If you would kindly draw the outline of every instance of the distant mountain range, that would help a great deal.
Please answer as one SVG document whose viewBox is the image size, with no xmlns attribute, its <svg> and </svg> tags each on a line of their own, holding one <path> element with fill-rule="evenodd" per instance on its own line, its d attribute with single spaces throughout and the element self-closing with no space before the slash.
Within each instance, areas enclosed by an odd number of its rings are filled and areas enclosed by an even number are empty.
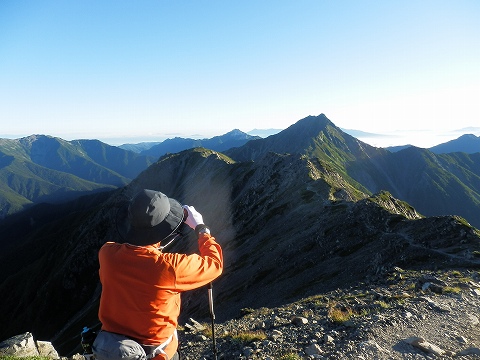
<svg viewBox="0 0 480 360">
<path fill-rule="evenodd" d="M 176 138 L 157 143 L 126 144 L 120 147 L 111 146 L 96 140 L 80 140 L 68 141 L 46 135 L 34 135 L 19 139 L 0 139 L 0 203 L 0 218 L 13 214 L 35 204 L 44 202 L 53 203 L 64 202 L 92 192 L 111 190 L 127 184 L 150 165 L 167 153 L 173 153 L 198 146 L 202 146 L 219 151 L 245 144 L 248 140 L 260 138 L 246 134 L 238 130 L 234 130 L 226 134 L 208 139 L 199 140 Z"/>
<path fill-rule="evenodd" d="M 138 153 L 148 153 L 148 150 L 154 147 L 159 146 L 155 149 L 151 151 L 155 156 L 161 156 L 167 153 L 176 152 L 196 147 L 203 147 L 218 151 L 223 151 L 232 147 L 241 146 L 247 141 L 269 136 L 277 133 L 281 131 L 281 129 L 255 129 L 247 133 L 245 133 L 237 129 L 235 129 L 223 135 L 211 138 L 197 139 L 176 137 L 157 142 L 144 142 L 133 144 L 124 144 L 119 146 L 120 148 Z"/>
<path fill-rule="evenodd" d="M 435 268 L 480 267 L 480 232 L 471 225 L 480 226 L 480 153 L 435 154 L 429 150 L 412 147 L 395 153 L 368 145 L 340 130 L 323 114 L 302 119 L 279 133 L 263 139 L 250 140 L 243 145 L 222 152 L 200 148 L 165 154 L 127 184 L 109 192 L 89 195 L 64 204 L 39 204 L 0 221 L 0 293 L 9 295 L 0 297 L 0 324 L 0 339 L 30 330 L 40 338 L 52 340 L 61 353 L 66 354 L 79 345 L 79 334 L 84 325 L 96 324 L 100 289 L 98 274 L 98 249 L 107 241 L 121 241 L 116 224 L 118 211 L 141 187 L 160 190 L 184 204 L 192 204 L 198 209 L 223 248 L 226 267 L 223 276 L 215 282 L 216 312 L 219 321 L 238 316 L 244 308 L 272 307 L 302 298 L 368 281 L 381 274 L 388 274 L 394 266 L 425 271 Z M 205 289 L 183 294 L 183 320 L 193 317 L 200 320 L 208 319 L 209 313 Z M 168 251 L 194 252 L 196 235 L 191 234 L 173 245 Z"/>
<path fill-rule="evenodd" d="M 255 129 L 247 133 L 243 133 L 239 130 L 234 130 L 224 135 L 208 139 L 193 139 L 177 137 L 172 139 L 168 139 L 161 142 L 145 142 L 134 144 L 124 144 L 119 146 L 120 148 L 138 153 L 148 154 L 148 150 L 157 145 L 159 150 L 153 151 L 153 156 L 160 156 L 170 152 L 176 152 L 196 147 L 203 147 L 218 151 L 223 151 L 230 148 L 243 145 L 242 139 L 249 140 L 263 138 L 276 134 L 282 131 L 281 129 L 269 129 L 263 130 L 259 129 Z M 458 138 L 429 148 L 427 149 L 437 154 L 457 152 L 464 152 L 470 154 L 480 152 L 480 137 L 470 134 L 464 134 Z M 385 136 L 380 134 L 370 133 L 359 130 L 349 129 L 340 129 L 344 132 L 360 140 L 365 137 L 372 138 Z M 388 151 L 395 152 L 414 146 L 410 144 L 385 147 Z M 233 141 L 240 140 L 237 144 L 229 144 L 229 136 Z"/>
<path fill-rule="evenodd" d="M 476 136 L 472 134 L 464 134 L 458 138 L 429 148 L 427 148 L 431 151 L 436 154 L 444 154 L 458 152 L 463 152 L 469 154 L 480 153 L 480 136 Z M 386 148 L 390 151 L 396 152 L 412 146 L 413 145 L 404 145 L 402 146 L 394 146 Z"/>
<path fill-rule="evenodd" d="M 137 153 L 141 153 L 141 152 L 149 149 L 152 147 L 161 143 L 161 141 L 157 142 L 144 142 L 133 144 L 127 144 L 119 145 L 118 147 L 125 150 L 130 151 Z"/>
<path fill-rule="evenodd" d="M 431 147 L 429 150 L 437 154 L 443 154 L 457 152 L 464 152 L 468 154 L 480 153 L 480 136 L 476 136 L 472 134 L 465 134 L 454 140 L 448 141 L 448 142 Z"/>
<path fill-rule="evenodd" d="M 250 140 L 259 139 L 261 138 L 258 136 L 251 136 L 237 129 L 235 129 L 223 135 L 213 137 L 209 139 L 187 139 L 178 137 L 171 139 L 167 139 L 164 141 L 140 152 L 141 155 L 157 157 L 157 158 L 169 153 L 176 153 L 185 150 L 197 147 L 202 147 L 221 152 L 231 148 L 241 146 Z"/>
<path fill-rule="evenodd" d="M 24 138 L 12 140 L 8 139 L 0 139 L 0 177 L 3 181 L 0 187 L 0 218 L 17 212 L 31 205 L 44 202 L 56 203 L 63 202 L 94 191 L 107 191 L 125 185 L 160 157 L 170 153 L 175 153 L 191 148 L 202 147 L 221 152 L 229 153 L 230 149 L 242 146 L 252 140 L 260 141 L 256 146 L 263 143 L 262 137 L 250 135 L 236 129 L 223 135 L 207 139 L 174 138 L 159 142 L 149 142 L 134 144 L 125 144 L 118 147 L 108 145 L 97 140 L 81 140 L 67 141 L 46 135 L 34 135 Z M 460 152 L 471 154 L 480 153 L 480 137 L 466 133 L 457 139 L 430 148 L 431 153 L 440 154 Z M 309 135 L 310 128 L 302 135 L 297 136 L 291 144 L 287 138 L 292 133 L 269 128 L 262 135 L 274 134 L 271 139 L 266 139 L 267 148 L 272 145 L 275 151 L 302 152 L 302 145 Z M 459 205 L 451 209 L 447 206 L 437 207 L 437 213 L 449 213 L 463 206 Z M 411 145 L 386 148 L 391 152 L 397 152 L 412 147 Z M 350 156 L 347 148 L 343 154 L 334 154 L 334 164 L 343 156 Z M 363 136 L 367 133 L 356 130 L 345 130 L 344 134 L 350 133 Z M 398 192 L 386 186 L 395 195 L 401 197 L 412 190 Z M 426 205 L 416 206 L 427 214 L 433 214 Z M 370 189 L 374 192 L 384 185 L 380 184 Z M 415 195 L 403 197 L 408 201 L 413 201 Z M 317 144 L 313 143 L 308 146 L 314 150 Z M 262 133 L 260 129 L 251 132 Z M 342 164 L 338 169 L 345 168 Z M 247 148 L 240 150 L 244 153 Z"/>
<path fill-rule="evenodd" d="M 252 135 L 243 132 L 237 129 L 235 129 L 223 135 L 210 138 L 199 139 L 185 138 L 180 137 L 170 138 L 160 142 L 145 142 L 134 144 L 124 144 L 119 146 L 120 148 L 138 153 L 144 155 L 159 157 L 167 153 L 173 153 L 197 147 L 203 147 L 217 151 L 223 151 L 233 147 L 240 146 L 246 143 L 247 141 L 261 138 L 260 136 Z"/>
</svg>

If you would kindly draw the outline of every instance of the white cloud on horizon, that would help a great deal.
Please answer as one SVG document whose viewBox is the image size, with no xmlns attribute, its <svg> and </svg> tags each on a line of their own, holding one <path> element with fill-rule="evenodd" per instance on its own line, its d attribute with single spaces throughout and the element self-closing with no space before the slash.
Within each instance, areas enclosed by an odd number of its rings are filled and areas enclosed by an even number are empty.
<svg viewBox="0 0 480 360">
<path fill-rule="evenodd" d="M 403 130 L 393 131 L 386 133 L 375 133 L 354 129 L 341 129 L 345 132 L 372 146 L 381 147 L 412 145 L 419 147 L 427 148 L 447 142 L 466 134 L 472 134 L 476 136 L 480 136 L 480 127 L 472 127 L 472 126 L 449 131 L 441 130 Z M 132 134 L 128 135 L 116 134 L 102 134 L 94 135 L 85 133 L 79 134 L 74 133 L 61 135 L 57 134 L 42 134 L 61 138 L 68 141 L 80 139 L 96 139 L 113 146 L 117 146 L 127 144 L 136 144 L 146 142 L 161 142 L 169 138 L 180 137 L 184 138 L 203 139 L 225 134 L 227 132 L 217 133 L 211 132 L 201 134 L 199 133 L 194 134 L 185 132 L 174 132 L 159 134 Z M 271 134 L 273 130 L 280 133 L 281 129 L 255 129 L 248 132 L 250 134 L 255 132 L 255 135 L 265 137 Z M 30 136 L 24 135 L 0 134 L 0 138 L 16 139 Z"/>
<path fill-rule="evenodd" d="M 417 130 L 413 131 L 399 131 L 383 134 L 376 134 L 373 136 L 364 136 L 360 135 L 355 137 L 362 141 L 376 147 L 387 147 L 394 146 L 411 145 L 423 148 L 429 148 L 456 139 L 465 134 L 472 134 L 480 137 L 480 127 L 470 127 L 463 130 L 460 129 L 451 131 L 445 131 L 425 130 L 421 131 Z M 463 131 L 467 129 L 469 131 Z"/>
</svg>

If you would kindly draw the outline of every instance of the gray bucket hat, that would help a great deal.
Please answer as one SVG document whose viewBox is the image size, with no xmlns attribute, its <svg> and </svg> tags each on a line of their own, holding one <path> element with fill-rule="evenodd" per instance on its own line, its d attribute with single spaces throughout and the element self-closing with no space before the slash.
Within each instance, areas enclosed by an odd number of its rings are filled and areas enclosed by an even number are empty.
<svg viewBox="0 0 480 360">
<path fill-rule="evenodd" d="M 135 245 L 142 246 L 154 244 L 162 241 L 177 231 L 184 220 L 184 210 L 181 204 L 177 200 L 169 198 L 161 192 L 147 189 L 143 189 L 136 194 L 130 202 L 128 207 L 127 226 L 126 232 L 124 238 L 125 242 Z"/>
</svg>

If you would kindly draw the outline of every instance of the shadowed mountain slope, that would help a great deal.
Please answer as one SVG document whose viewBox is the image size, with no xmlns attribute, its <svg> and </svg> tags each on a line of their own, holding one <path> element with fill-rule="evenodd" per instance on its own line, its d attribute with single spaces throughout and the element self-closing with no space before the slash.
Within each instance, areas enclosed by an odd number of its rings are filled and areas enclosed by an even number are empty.
<svg viewBox="0 0 480 360">
<path fill-rule="evenodd" d="M 154 159 L 143 156 L 108 145 L 96 140 L 83 140 L 67 141 L 57 138 L 41 135 L 33 135 L 28 137 L 14 140 L 6 139 L 0 139 L 0 177 L 2 181 L 0 187 L 0 211 L 2 216 L 14 213 L 36 203 L 45 202 L 64 202 L 90 192 L 110 190 L 126 184 L 152 163 Z"/>
<path fill-rule="evenodd" d="M 94 192 L 110 190 L 116 187 L 108 184 L 101 184 L 85 180 L 77 176 L 60 171 L 49 169 L 31 162 L 17 159 L 10 155 L 11 162 L 0 169 L 0 218 L 4 218 L 28 207 L 35 203 L 48 202 L 55 203 L 68 201 L 85 194 Z"/>
</svg>

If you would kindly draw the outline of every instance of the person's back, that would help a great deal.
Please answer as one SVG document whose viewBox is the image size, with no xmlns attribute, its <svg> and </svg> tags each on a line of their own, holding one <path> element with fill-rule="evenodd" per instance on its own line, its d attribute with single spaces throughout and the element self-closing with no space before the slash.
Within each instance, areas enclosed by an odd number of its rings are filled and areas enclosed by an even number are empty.
<svg viewBox="0 0 480 360">
<path fill-rule="evenodd" d="M 166 359 L 175 359 L 178 343 L 176 332 L 177 323 L 180 312 L 180 293 L 206 285 L 221 274 L 223 267 L 223 260 L 221 247 L 203 223 L 203 218 L 193 207 L 181 206 L 175 199 L 169 199 L 161 193 L 150 190 L 142 190 L 132 201 L 129 208 L 129 215 L 131 227 L 126 236 L 126 243 L 107 242 L 99 251 L 100 270 L 99 270 L 102 287 L 99 315 L 103 331 L 124 335 L 135 340 L 142 345 L 153 348 L 164 345 L 159 355 Z M 172 238 L 183 221 L 197 232 L 199 253 L 190 255 L 174 253 L 163 253 L 159 248 L 159 241 Z"/>
</svg>

